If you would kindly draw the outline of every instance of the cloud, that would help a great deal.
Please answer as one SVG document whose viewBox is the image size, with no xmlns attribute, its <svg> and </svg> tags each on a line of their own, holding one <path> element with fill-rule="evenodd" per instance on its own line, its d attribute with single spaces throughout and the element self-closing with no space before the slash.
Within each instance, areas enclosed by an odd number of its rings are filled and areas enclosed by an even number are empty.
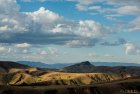
<svg viewBox="0 0 140 94">
<path fill-rule="evenodd" d="M 84 5 L 78 4 L 77 3 L 76 8 L 81 11 L 85 11 L 88 10 L 88 7 Z"/>
<path fill-rule="evenodd" d="M 58 55 L 59 53 L 58 49 L 53 47 L 47 47 L 47 49 L 38 49 L 38 51 L 34 54 L 38 54 L 49 57 Z"/>
<path fill-rule="evenodd" d="M 108 4 L 116 6 L 118 6 L 114 9 L 112 10 L 115 11 L 119 13 L 120 14 L 128 15 L 132 15 L 139 16 L 140 12 L 139 8 L 140 8 L 139 4 L 140 2 L 139 0 L 126 0 L 128 1 L 124 0 L 120 0 L 122 1 L 116 0 L 104 0 L 107 1 Z"/>
<path fill-rule="evenodd" d="M 76 8 L 81 11 L 96 10 L 99 10 L 103 8 L 100 6 L 89 6 L 82 4 L 76 4 Z"/>
<path fill-rule="evenodd" d="M 134 15 L 140 14 L 140 11 L 138 6 L 134 6 L 126 5 L 127 6 L 123 6 L 117 9 L 116 11 L 121 14 Z"/>
<path fill-rule="evenodd" d="M 0 53 L 4 53 L 8 51 L 5 47 L 0 47 Z"/>
<path fill-rule="evenodd" d="M 96 45 L 100 40 L 98 39 L 84 39 L 82 40 L 76 40 L 70 41 L 65 44 L 67 47 L 77 48 L 84 47 L 92 47 Z"/>
<path fill-rule="evenodd" d="M 126 30 L 124 31 L 138 31 L 140 30 L 140 26 L 139 5 L 139 0 L 83 0 L 23 0 L 21 1 L 28 2 L 46 2 L 44 1 L 53 2 L 64 1 L 79 2 L 74 4 L 76 4 L 76 8 L 80 10 L 81 11 L 85 11 L 90 14 L 92 13 L 97 14 L 101 14 L 100 16 L 108 17 L 107 19 L 117 23 L 119 27 L 112 25 L 116 28 L 115 29 L 111 27 L 107 27 L 108 23 L 104 25 L 96 21 L 92 20 L 71 20 L 64 17 L 50 10 L 46 9 L 42 7 L 37 10 L 33 12 L 22 12 L 20 11 L 20 7 L 17 3 L 16 0 L 0 0 L 0 43 L 5 44 L 0 46 L 1 59 L 9 59 L 13 60 L 13 58 L 17 60 L 25 59 L 28 60 L 48 60 L 50 57 L 53 61 L 54 60 L 54 56 L 59 57 L 60 54 L 57 48 L 48 48 L 49 45 L 61 45 L 69 47 L 77 48 L 78 47 L 92 47 L 99 44 L 99 45 L 103 46 L 117 46 L 126 44 L 127 41 L 123 39 L 119 39 L 114 41 L 112 40 L 108 40 L 108 36 L 112 36 L 112 32 L 115 31 L 120 32 L 118 31 L 123 31 L 124 27 Z M 135 55 L 139 54 L 139 47 L 136 45 L 131 43 L 131 44 L 125 46 L 126 54 L 131 54 Z M 113 57 L 113 55 L 107 54 L 99 55 L 95 53 L 88 54 L 92 57 L 111 58 Z M 131 15 L 132 17 L 136 17 L 136 19 L 132 21 L 128 22 L 120 18 L 122 17 L 129 16 Z M 4 57 L 3 53 L 8 55 Z M 100 21 L 104 21 L 105 20 L 99 19 Z M 100 3 L 102 4 L 98 4 L 98 2 Z"/>
<path fill-rule="evenodd" d="M 21 33 L 27 31 L 26 24 L 28 24 L 29 20 L 28 22 L 27 17 L 24 16 L 27 16 L 21 13 L 19 13 L 19 7 L 16 2 L 16 0 L 1 0 L 0 3 L 0 33 L 20 32 Z"/>
<path fill-rule="evenodd" d="M 5 18 L 4 15 L 2 19 L 1 17 L 2 21 L 1 19 L 0 33 L 5 33 L 13 31 L 14 32 L 22 32 L 20 33 L 27 31 L 26 27 L 24 27 L 24 25 L 20 22 L 21 21 L 15 18 L 11 18 L 9 17 Z"/>
<path fill-rule="evenodd" d="M 125 46 L 126 50 L 126 54 L 131 55 L 136 55 L 140 54 L 140 47 L 139 47 L 132 43 L 126 43 Z"/>
<path fill-rule="evenodd" d="M 132 6 L 134 5 L 138 6 L 140 2 L 139 0 L 126 0 L 128 1 L 124 0 L 120 0 L 122 1 L 116 0 L 104 0 L 102 1 L 107 1 L 108 3 L 108 4 L 121 5 L 132 5 Z"/>
<path fill-rule="evenodd" d="M 99 13 L 103 13 L 104 11 L 104 14 L 111 13 L 109 14 L 114 14 L 114 12 L 116 12 L 120 14 L 132 15 L 136 15 L 140 13 L 139 8 L 139 4 L 138 6 L 139 0 L 132 0 L 134 1 L 130 0 L 125 1 L 127 0 L 116 1 L 118 0 L 92 0 L 86 1 L 84 2 L 83 0 L 79 0 L 76 2 L 80 2 L 76 5 L 77 9 L 82 10 L 82 9 L 85 10 L 93 10 L 91 9 L 98 11 Z M 115 7 L 108 8 L 104 6 L 96 6 L 95 4 L 99 2 L 107 5 L 109 6 L 112 5 Z M 100 9 L 102 10 L 99 10 Z"/>
<path fill-rule="evenodd" d="M 91 20 L 87 20 L 83 21 L 80 21 L 79 24 L 78 31 L 76 33 L 80 34 L 81 36 L 88 37 L 92 37 L 93 38 L 106 36 L 107 34 L 111 33 L 111 30 L 106 27 L 105 27 L 99 23 Z"/>
<path fill-rule="evenodd" d="M 91 4 L 95 1 L 93 0 L 76 0 L 81 4 L 85 4 L 86 5 Z"/>
<path fill-rule="evenodd" d="M 31 2 L 33 0 L 21 0 L 19 1 L 26 2 Z"/>
<path fill-rule="evenodd" d="M 33 60 L 34 61 L 36 60 L 36 61 L 43 61 L 43 62 L 50 61 L 52 62 L 52 60 L 54 60 L 54 58 L 58 57 L 60 53 L 59 52 L 58 49 L 55 48 L 54 47 L 47 47 L 47 49 L 42 49 L 42 48 L 39 48 L 37 49 L 37 48 L 35 49 L 36 51 L 32 53 L 28 53 L 28 54 L 26 54 L 26 56 L 24 55 L 24 59 L 29 59 L 29 60 Z M 48 62 L 49 64 L 50 62 Z M 45 61 L 44 60 L 45 60 Z"/>
<path fill-rule="evenodd" d="M 43 7 L 39 8 L 37 11 L 31 12 L 24 12 L 24 13 L 19 11 L 19 7 L 16 2 L 17 1 L 7 0 L 1 0 L 0 7 L 4 10 L 0 10 L 1 15 L 0 18 L 1 19 L 0 24 L 0 42 L 3 43 L 16 44 L 20 48 L 27 46 L 28 45 L 24 43 L 27 43 L 31 45 L 38 45 L 36 44 L 47 45 L 51 44 L 60 45 L 65 45 L 69 47 L 92 47 L 99 43 L 102 45 L 110 46 L 114 46 L 121 45 L 126 43 L 126 41 L 122 39 L 120 39 L 117 41 L 111 43 L 106 40 L 102 40 L 106 37 L 112 33 L 112 29 L 97 22 L 93 20 L 83 20 L 77 21 L 69 20 L 63 17 L 56 13 L 46 9 Z M 90 0 L 86 1 L 78 0 L 79 4 L 86 6 L 96 2 L 97 1 Z M 102 6 L 89 6 L 88 9 L 95 10 L 102 8 Z M 2 5 L 2 3 L 6 3 L 9 5 L 7 9 L 7 5 Z"/>
<path fill-rule="evenodd" d="M 16 44 L 15 46 L 19 48 L 28 48 L 32 46 L 32 45 L 27 43 L 24 43 L 20 44 Z"/>
<path fill-rule="evenodd" d="M 38 0 L 41 2 L 45 2 L 47 0 Z"/>
<path fill-rule="evenodd" d="M 138 17 L 130 23 L 131 25 L 128 29 L 129 32 L 136 31 L 140 31 L 140 17 Z"/>
<path fill-rule="evenodd" d="M 96 53 L 89 53 L 88 56 L 92 58 L 103 58 L 110 59 L 115 58 L 115 56 L 110 54 L 104 54 L 100 55 Z"/>
<path fill-rule="evenodd" d="M 39 10 L 32 12 L 24 12 L 24 13 L 19 11 L 19 7 L 16 2 L 17 1 L 7 0 L 1 0 L 0 7 L 4 10 L 0 10 L 1 15 L 0 18 L 1 19 L 0 24 L 0 39 L 1 43 L 5 43 L 14 44 L 12 43 L 19 44 L 25 43 L 34 44 L 40 44 L 45 45 L 49 44 L 62 45 L 68 45 L 72 44 L 69 42 L 75 43 L 72 41 L 83 41 L 82 44 L 79 44 L 79 48 L 81 46 L 88 46 L 90 45 L 88 44 L 84 44 L 84 40 L 85 38 L 88 43 L 93 43 L 89 46 L 93 46 L 96 44 L 90 41 L 98 39 L 99 40 L 108 35 L 111 31 L 108 27 L 104 26 L 101 24 L 93 20 L 87 20 L 75 21 L 66 19 L 58 14 L 46 9 L 43 7 L 39 8 Z M 8 9 L 6 5 L 2 5 L 6 3 L 8 4 Z M 76 45 L 78 46 L 78 42 Z"/>
<path fill-rule="evenodd" d="M 88 56 L 92 58 L 96 58 L 100 57 L 98 54 L 94 53 L 89 53 Z"/>
<path fill-rule="evenodd" d="M 48 54 L 55 55 L 53 54 L 57 55 L 58 53 L 58 49 L 53 47 L 48 47 Z"/>
<path fill-rule="evenodd" d="M 127 41 L 125 39 L 122 38 L 118 39 L 118 40 L 111 43 L 112 42 L 106 41 L 101 43 L 101 45 L 108 46 L 117 46 L 126 44 Z"/>
<path fill-rule="evenodd" d="M 104 57 L 107 58 L 113 58 L 116 57 L 110 54 L 105 54 Z"/>
<path fill-rule="evenodd" d="M 86 1 L 82 0 L 75 0 L 75 2 L 79 2 L 76 4 L 76 8 L 81 11 L 87 11 L 90 13 L 88 14 L 95 15 L 99 14 L 102 15 L 107 19 L 113 22 L 115 26 L 115 29 L 117 26 L 118 30 L 116 31 L 122 31 L 120 32 L 124 31 L 126 32 L 135 31 L 140 31 L 140 27 L 136 25 L 137 21 L 136 23 L 132 20 L 138 20 L 140 17 L 140 5 L 139 7 L 140 0 L 120 0 L 122 1 L 118 0 L 90 0 Z M 121 17 L 125 17 L 125 16 L 134 17 L 131 21 L 128 22 L 124 19 L 120 19 Z M 97 6 L 97 3 L 101 3 L 101 5 L 99 6 Z M 107 6 L 104 6 L 105 5 Z"/>
<path fill-rule="evenodd" d="M 40 7 L 39 10 L 38 10 L 34 12 L 27 12 L 26 14 L 31 16 L 35 22 L 41 23 L 47 25 L 45 24 L 49 24 L 57 21 L 62 18 L 57 14 L 49 10 L 47 10 L 43 7 Z"/>
<path fill-rule="evenodd" d="M 37 1 L 40 2 L 44 2 L 48 0 L 21 0 L 19 1 L 26 2 L 33 2 Z"/>
<path fill-rule="evenodd" d="M 30 52 L 26 49 L 25 49 L 21 52 L 25 54 L 29 53 Z"/>
<path fill-rule="evenodd" d="M 48 54 L 47 51 L 43 50 L 39 53 L 42 55 L 47 55 Z"/>
<path fill-rule="evenodd" d="M 53 47 L 48 47 L 43 45 L 37 46 L 36 45 L 34 46 L 29 47 L 27 43 L 23 43 L 19 45 L 19 44 L 0 44 L 0 55 L 1 55 L 0 59 L 3 60 L 10 60 L 14 61 L 23 60 L 27 59 L 25 60 L 39 61 L 46 62 L 46 60 L 54 59 L 54 57 L 58 57 L 60 53 L 61 52 L 57 51 L 59 50 Z M 16 46 L 18 45 L 18 47 Z"/>
</svg>

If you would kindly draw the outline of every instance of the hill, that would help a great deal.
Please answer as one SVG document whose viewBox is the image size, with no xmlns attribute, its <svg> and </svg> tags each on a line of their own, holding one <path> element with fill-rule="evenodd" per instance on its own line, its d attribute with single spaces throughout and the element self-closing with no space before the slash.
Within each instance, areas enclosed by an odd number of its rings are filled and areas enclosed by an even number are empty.
<svg viewBox="0 0 140 94">
<path fill-rule="evenodd" d="M 26 94 L 31 94 L 31 92 L 35 94 L 126 94 L 124 93 L 130 90 L 128 89 L 133 89 L 134 91 L 138 91 L 139 89 L 140 83 L 139 76 L 131 74 L 131 72 L 135 71 L 134 69 L 138 70 L 139 67 L 113 67 L 101 66 L 95 66 L 91 64 L 91 63 L 87 61 L 76 64 L 66 67 L 64 72 L 59 72 L 61 71 L 56 72 L 52 71 L 47 71 L 24 65 L 16 63 L 16 62 L 5 61 L 1 61 L 0 64 L 0 69 L 5 72 L 0 74 L 0 94 L 24 94 L 26 91 Z M 120 73 L 115 73 L 115 71 L 116 71 Z M 130 73 L 126 73 L 128 72 L 128 69 Z M 71 72 L 76 72 L 74 73 L 69 73 Z M 119 71 L 123 71 L 122 70 L 124 71 L 122 72 Z M 125 68 L 125 72 L 124 69 L 124 68 Z M 88 72 L 93 72 L 91 73 Z"/>
<path fill-rule="evenodd" d="M 65 68 L 56 72 L 52 71 L 48 71 L 35 68 L 13 62 L 5 61 L 6 62 L 1 61 L 0 66 L 1 70 L 5 71 L 5 73 L 2 73 L 2 74 L 0 78 L 1 84 L 18 85 L 84 85 L 91 84 L 99 82 L 103 82 L 115 80 L 122 79 L 134 76 L 133 73 L 134 72 L 135 72 L 134 68 L 130 69 L 131 68 L 126 69 L 124 67 L 104 67 L 106 66 L 98 67 L 93 65 L 89 62 L 87 61 L 76 64 Z M 74 73 L 69 73 L 69 72 L 73 72 Z M 124 73 L 124 68 L 125 70 L 125 72 Z M 63 72 L 60 72 L 61 71 Z"/>
<path fill-rule="evenodd" d="M 62 71 L 71 72 L 83 72 L 81 73 L 91 72 L 94 67 L 94 65 L 92 65 L 89 61 L 85 61 L 85 62 L 78 63 L 64 68 L 63 67 Z"/>
<path fill-rule="evenodd" d="M 62 71 L 66 72 L 81 73 L 81 72 L 84 73 L 88 72 L 93 73 L 91 72 L 96 73 L 116 73 L 117 74 L 124 73 L 128 74 L 126 73 L 135 74 L 140 74 L 140 67 L 132 66 L 95 66 L 90 63 L 91 62 L 86 61 L 84 62 L 83 62 L 69 66 L 62 69 Z"/>
<path fill-rule="evenodd" d="M 61 63 L 51 64 L 39 62 L 31 61 L 17 61 L 17 63 L 27 65 L 32 67 L 45 68 L 57 69 L 61 69 L 65 67 L 67 67 L 71 65 L 78 64 L 76 63 Z M 129 63 L 115 62 L 89 62 L 92 64 L 96 66 L 108 66 L 112 67 L 117 66 L 140 66 L 140 64 L 134 63 Z"/>
<path fill-rule="evenodd" d="M 45 86 L 0 86 L 0 94 L 25 94 L 26 91 L 26 94 L 140 94 L 140 77 L 138 76 L 139 77 L 135 77 L 127 79 L 120 80 L 108 82 L 106 83 L 98 83 L 91 85 L 85 85 L 81 86 L 77 85 L 65 85 L 57 86 L 59 85 Z"/>
<path fill-rule="evenodd" d="M 139 66 L 140 68 L 140 64 L 136 63 L 130 63 L 116 62 L 90 62 L 96 66 L 113 66 L 111 67 L 116 66 Z"/>
<path fill-rule="evenodd" d="M 20 72 L 22 73 L 16 73 L 12 74 L 12 76 L 10 77 L 11 73 L 10 75 L 9 73 L 9 76 L 10 78 L 6 81 L 8 81 L 7 83 L 11 85 L 24 85 L 28 86 L 32 85 L 34 86 L 55 85 L 91 85 L 95 83 L 104 82 L 108 82 L 112 81 L 117 80 L 128 78 L 134 76 L 130 74 L 119 74 L 103 73 L 71 73 L 57 72 L 53 72 L 43 73 L 39 75 L 33 75 L 33 73 L 26 73 Z"/>
<path fill-rule="evenodd" d="M 45 68 L 58 69 L 60 69 L 70 65 L 73 65 L 69 63 L 69 64 L 62 63 L 52 64 L 48 64 L 40 62 L 28 61 L 17 61 L 17 63 L 27 65 L 32 67 Z"/>
<path fill-rule="evenodd" d="M 2 73 L 6 73 L 13 69 L 27 69 L 32 68 L 26 65 L 23 65 L 15 62 L 7 61 L 0 61 L 0 72 Z"/>
<path fill-rule="evenodd" d="M 4 70 L 5 72 L 5 73 L 0 74 L 0 84 L 2 84 L 7 85 L 5 84 L 14 85 L 87 85 L 99 82 L 103 82 L 115 80 L 127 78 L 132 76 L 134 75 L 128 74 L 122 74 L 104 73 L 85 73 L 69 73 L 61 72 L 47 71 L 41 70 L 31 67 L 25 65 L 19 64 L 15 62 L 3 61 L 1 61 L 0 66 L 0 68 Z M 75 69 L 79 71 L 85 72 L 88 69 L 92 69 L 92 67 L 96 67 L 89 63 L 91 62 L 86 61 L 86 62 L 79 63 L 72 66 L 73 70 Z"/>
<path fill-rule="evenodd" d="M 0 61 L 0 85 L 4 85 L 8 83 L 7 82 L 11 79 L 9 78 L 13 77 L 13 74 L 21 72 L 31 72 L 38 71 L 38 69 L 37 68 L 29 67 L 30 66 L 20 64 L 15 62 L 7 61 Z"/>
</svg>

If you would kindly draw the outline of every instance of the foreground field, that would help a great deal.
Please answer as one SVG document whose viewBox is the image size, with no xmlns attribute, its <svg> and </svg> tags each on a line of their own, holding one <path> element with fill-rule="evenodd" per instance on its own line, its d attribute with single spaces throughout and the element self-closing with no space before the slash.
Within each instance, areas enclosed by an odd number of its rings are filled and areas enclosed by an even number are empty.
<svg viewBox="0 0 140 94">
<path fill-rule="evenodd" d="M 140 94 L 139 91 L 140 93 L 140 77 L 136 77 L 134 78 L 130 78 L 128 79 L 115 81 L 111 82 L 89 85 L 83 85 L 79 86 L 73 85 L 59 85 L 43 86 L 0 86 L 0 94 L 26 94 L 24 93 L 29 94 Z"/>
<path fill-rule="evenodd" d="M 4 77 L 3 84 L 16 85 L 90 85 L 96 83 L 103 82 L 107 82 L 117 80 L 128 78 L 133 76 L 129 74 L 117 74 L 109 73 L 111 74 L 107 73 L 71 73 L 57 72 L 53 72 L 43 73 L 41 71 L 39 75 L 38 75 L 34 73 L 27 73 L 23 72 L 20 72 L 16 73 L 12 73 L 8 74 L 5 76 Z"/>
</svg>

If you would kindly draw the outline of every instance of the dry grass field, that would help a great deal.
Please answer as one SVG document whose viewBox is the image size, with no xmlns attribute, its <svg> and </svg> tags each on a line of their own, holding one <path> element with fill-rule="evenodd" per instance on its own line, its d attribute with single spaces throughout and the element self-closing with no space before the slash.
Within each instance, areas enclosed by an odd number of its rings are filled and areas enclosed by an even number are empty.
<svg viewBox="0 0 140 94">
<path fill-rule="evenodd" d="M 42 72 L 42 75 L 37 75 L 36 73 L 36 75 L 32 73 L 28 74 L 30 73 L 21 72 L 17 72 L 17 73 L 8 74 L 9 79 L 8 77 L 6 84 L 7 83 L 11 85 L 20 85 L 24 84 L 31 85 L 38 85 L 36 84 L 43 85 L 90 85 L 96 83 L 103 82 L 107 82 L 117 80 L 123 79 L 131 77 L 131 75 L 129 74 L 117 74 L 109 73 L 111 74 L 107 73 L 72 73 L 56 72 L 50 72 L 43 74 Z"/>
</svg>

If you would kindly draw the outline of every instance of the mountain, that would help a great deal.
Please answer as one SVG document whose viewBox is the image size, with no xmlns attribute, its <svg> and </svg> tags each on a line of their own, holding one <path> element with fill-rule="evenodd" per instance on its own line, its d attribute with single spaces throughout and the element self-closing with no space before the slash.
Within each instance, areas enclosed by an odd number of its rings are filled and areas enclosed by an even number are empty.
<svg viewBox="0 0 140 94">
<path fill-rule="evenodd" d="M 91 84 L 99 82 L 103 82 L 122 79 L 126 78 L 131 77 L 131 74 L 125 74 L 122 76 L 121 74 L 103 73 L 70 73 L 62 72 L 56 71 L 58 72 L 52 71 L 40 70 L 33 67 L 31 67 L 21 64 L 15 63 L 17 62 L 4 61 L 0 61 L 0 67 L 1 71 L 0 78 L 0 85 L 6 85 L 4 84 L 13 85 L 84 85 Z M 89 69 L 96 67 L 90 63 L 91 62 L 86 61 L 84 62 L 83 62 L 73 65 L 69 67 L 67 67 L 67 69 L 72 70 L 78 72 L 86 72 L 93 71 Z"/>
<path fill-rule="evenodd" d="M 12 77 L 14 73 L 25 72 L 26 72 L 29 71 L 27 72 L 37 71 L 37 69 L 32 67 L 26 66 L 28 65 L 23 65 L 15 62 L 7 61 L 0 61 L 0 85 L 5 85 Z"/>
<path fill-rule="evenodd" d="M 120 94 L 121 88 L 125 89 L 129 89 L 130 86 L 134 89 L 139 90 L 139 85 L 140 81 L 138 76 L 136 75 L 132 75 L 131 72 L 135 71 L 134 69 L 138 70 L 139 69 L 140 69 L 139 67 L 114 67 L 100 66 L 96 66 L 92 65 L 89 61 L 86 61 L 69 66 L 64 68 L 65 70 L 64 72 L 60 71 L 62 72 L 56 71 L 58 72 L 51 71 L 47 71 L 41 70 L 21 64 L 15 63 L 17 62 L 4 61 L 0 61 L 0 70 L 1 68 L 0 79 L 0 94 L 24 94 L 26 90 L 26 94 L 30 94 L 31 92 L 35 94 Z M 124 73 L 116 74 L 115 70 L 116 71 L 118 72 L 123 71 Z M 20 71 L 16 71 L 8 72 L 14 69 L 15 70 L 22 70 Z M 29 71 L 32 69 L 37 69 L 33 71 Z M 79 72 L 88 72 L 86 73 L 77 73 Z M 78 72 L 76 73 L 68 73 L 70 72 Z M 5 73 L 1 71 L 5 71 L 7 71 Z M 106 91 L 107 89 L 107 93 L 103 93 Z M 126 72 L 130 71 L 127 74 Z M 89 73 L 89 72 L 93 72 L 94 73 Z M 117 92 L 115 91 L 120 90 Z"/>
<path fill-rule="evenodd" d="M 134 63 L 128 63 L 116 62 L 90 62 L 96 66 L 140 66 L 140 64 Z"/>
<path fill-rule="evenodd" d="M 27 61 L 17 61 L 17 63 L 27 65 L 32 67 L 45 68 L 58 69 L 60 69 L 70 65 L 73 65 L 69 63 L 70 64 L 60 64 L 62 63 L 54 64 L 46 64 L 41 62 Z"/>
<path fill-rule="evenodd" d="M 0 73 L 5 72 L 3 73 L 8 72 L 12 69 L 27 69 L 32 68 L 26 65 L 23 65 L 15 62 L 7 61 L 0 61 L 0 72 L 2 72 Z"/>
<path fill-rule="evenodd" d="M 17 63 L 27 65 L 32 67 L 36 67 L 43 68 L 47 67 L 47 64 L 39 62 L 26 61 L 17 61 Z"/>
<path fill-rule="evenodd" d="M 91 73 L 93 72 L 96 73 L 114 73 L 121 74 L 119 73 L 124 73 L 128 74 L 126 73 L 135 74 L 140 74 L 140 67 L 132 66 L 95 66 L 90 63 L 91 62 L 86 61 L 84 62 L 83 62 L 69 66 L 62 69 L 62 71 L 67 72 L 71 72 L 76 73 L 74 72 L 79 73 L 89 73 L 87 72 Z"/>
<path fill-rule="evenodd" d="M 28 61 L 17 61 L 17 63 L 27 65 L 32 67 L 45 68 L 57 69 L 61 69 L 68 66 L 76 64 L 74 63 L 64 63 L 50 64 L 40 62 Z M 128 63 L 114 62 L 89 62 L 92 64 L 96 66 L 113 66 L 111 67 L 116 66 L 140 66 L 140 64 L 132 63 Z"/>
<path fill-rule="evenodd" d="M 37 67 L 43 69 L 45 71 L 54 71 L 52 70 L 57 71 L 72 72 L 84 72 L 82 73 L 89 72 L 96 72 L 111 73 L 127 73 L 136 74 L 140 74 L 140 68 L 139 64 L 131 63 L 127 63 L 111 62 L 92 62 L 86 61 L 79 63 L 73 64 L 75 63 L 63 64 L 47 64 L 39 62 L 23 61 L 18 61 L 18 63 L 26 65 L 33 67 Z"/>
<path fill-rule="evenodd" d="M 80 63 L 79 63 L 66 67 L 62 69 L 62 71 L 66 71 L 70 72 L 68 71 L 73 72 L 84 72 L 84 73 L 92 71 L 91 69 L 94 68 L 94 64 L 93 66 L 89 61 L 85 61 Z"/>
</svg>

